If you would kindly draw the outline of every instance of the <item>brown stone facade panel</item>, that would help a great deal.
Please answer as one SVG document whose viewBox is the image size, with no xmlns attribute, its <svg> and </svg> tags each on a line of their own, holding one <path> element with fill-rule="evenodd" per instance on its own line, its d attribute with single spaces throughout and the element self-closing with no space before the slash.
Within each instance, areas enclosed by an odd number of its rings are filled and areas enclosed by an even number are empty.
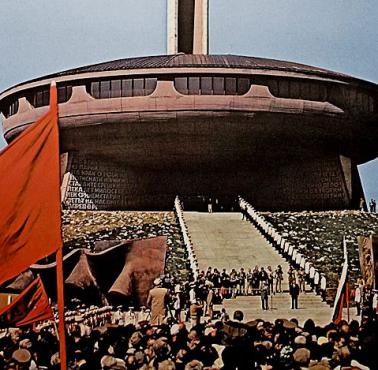
<svg viewBox="0 0 378 370">
<path fill-rule="evenodd" d="M 271 209 L 272 201 L 274 198 L 274 211 L 285 210 L 316 210 L 345 209 L 350 208 L 350 202 L 348 193 L 345 184 L 344 174 L 338 156 L 331 156 L 319 158 L 298 160 L 287 163 L 281 163 L 278 167 L 274 168 L 268 169 L 262 183 L 263 187 L 256 196 L 251 195 L 255 200 L 256 207 L 262 209 L 267 210 Z"/>
<path fill-rule="evenodd" d="M 74 154 L 70 163 L 70 178 L 63 206 L 69 209 L 95 209 L 104 210 L 125 209 L 148 210 L 171 209 L 176 195 L 188 200 L 188 207 L 192 206 L 189 199 L 197 198 L 218 200 L 223 210 L 229 210 L 238 194 L 248 199 L 258 210 L 301 210 L 310 209 L 315 210 L 346 209 L 351 208 L 350 196 L 346 185 L 344 172 L 338 156 L 333 156 L 310 159 L 303 159 L 286 163 L 277 161 L 276 163 L 246 164 L 237 168 L 220 168 L 214 169 L 198 168 L 197 170 L 187 171 L 170 168 L 156 170 L 149 168 L 139 168 L 116 163 L 105 159 Z"/>
</svg>

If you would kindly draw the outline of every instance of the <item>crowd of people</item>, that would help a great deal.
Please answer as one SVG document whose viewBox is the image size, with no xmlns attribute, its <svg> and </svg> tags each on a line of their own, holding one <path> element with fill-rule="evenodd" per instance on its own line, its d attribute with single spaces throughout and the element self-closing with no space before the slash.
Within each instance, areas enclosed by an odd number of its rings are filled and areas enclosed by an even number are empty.
<svg viewBox="0 0 378 370">
<path fill-rule="evenodd" d="M 368 211 L 371 213 L 375 213 L 376 211 L 376 200 L 372 198 L 371 199 L 368 204 Z M 359 207 L 360 211 L 364 211 L 367 210 L 366 203 L 364 198 L 360 198 Z"/>
<path fill-rule="evenodd" d="M 252 288 L 248 289 L 248 273 L 243 270 L 228 272 L 210 268 L 200 273 L 197 280 L 178 284 L 170 274 L 166 274 L 155 280 L 147 299 L 147 305 L 136 310 L 132 307 L 106 307 L 87 306 L 76 299 L 72 300 L 76 307 L 66 312 L 67 346 L 70 370 L 124 369 L 167 370 L 178 369 L 189 370 L 212 369 L 340 369 L 348 367 L 360 369 L 374 369 L 376 364 L 373 347 L 378 345 L 378 329 L 375 313 L 364 308 L 361 325 L 357 321 L 333 323 L 323 327 L 316 326 L 312 320 L 307 320 L 302 327 L 295 319 L 289 321 L 278 319 L 273 322 L 258 320 L 244 322 L 242 311 L 235 311 L 232 320 L 222 305 L 214 311 L 214 304 L 221 303 L 224 298 L 239 294 L 261 294 L 266 288 L 278 293 L 276 285 L 269 282 L 269 271 L 276 272 L 283 278 L 282 268 L 278 266 L 274 269 L 256 268 L 259 273 L 259 293 L 254 292 Z M 59 369 L 58 341 L 55 327 L 52 322 L 44 322 L 32 327 L 3 330 L 0 334 L 0 369 Z M 298 274 L 290 268 L 287 273 L 289 286 L 297 284 Z"/>
<path fill-rule="evenodd" d="M 223 268 L 221 271 L 216 268 L 209 267 L 207 271 L 201 271 L 198 278 L 200 280 L 205 280 L 212 283 L 213 288 L 219 290 L 220 295 L 225 298 L 234 298 L 239 295 L 260 295 L 262 288 L 267 287 L 270 294 L 283 293 L 282 284 L 284 280 L 284 271 L 280 264 L 274 268 L 270 266 L 265 267 L 256 265 L 253 269 L 251 268 L 247 269 L 241 268 L 238 271 L 232 268 L 230 272 Z M 297 269 L 290 266 L 286 273 L 288 285 L 290 285 L 294 282 L 299 285 L 300 292 L 305 292 L 305 273 L 303 268 Z"/>
<path fill-rule="evenodd" d="M 183 321 L 178 321 L 167 314 L 160 323 L 153 323 L 153 316 L 141 318 L 137 322 L 132 310 L 128 310 L 129 321 L 125 320 L 126 312 L 119 308 L 112 310 L 104 309 L 102 319 L 97 322 L 81 316 L 67 326 L 68 370 L 133 369 L 158 370 L 247 369 L 311 369 L 315 370 L 330 369 L 375 369 L 377 365 L 378 331 L 377 323 L 372 316 L 364 315 L 361 325 L 356 321 L 342 321 L 337 325 L 332 323 L 322 327 L 316 325 L 312 320 L 308 320 L 301 326 L 295 319 L 289 320 L 278 319 L 273 322 L 258 320 L 245 322 L 242 311 L 235 311 L 232 320 L 225 315 L 221 319 L 204 322 L 196 322 L 191 328 Z M 9 329 L 0 336 L 0 368 L 5 370 L 18 369 L 59 369 L 58 339 L 55 334 L 54 326 L 44 324 L 22 329 Z"/>
<path fill-rule="evenodd" d="M 267 268 L 256 266 L 252 269 L 247 269 L 241 268 L 237 272 L 235 268 L 228 272 L 224 269 L 220 272 L 218 269 L 209 267 L 205 274 L 204 270 L 200 273 L 199 280 L 207 282 L 207 286 L 210 286 L 221 299 L 226 298 L 234 298 L 239 295 L 261 295 L 261 307 L 264 311 L 269 309 L 269 296 L 279 293 L 283 293 L 284 272 L 280 264 L 275 269 L 268 265 Z M 298 297 L 301 292 L 305 293 L 305 270 L 301 268 L 297 270 L 290 266 L 287 272 L 288 291 L 292 299 L 291 309 L 298 309 Z"/>
<path fill-rule="evenodd" d="M 261 306 L 262 310 L 269 310 L 269 297 L 275 294 L 284 292 L 283 288 L 284 272 L 279 264 L 274 270 L 270 265 L 266 268 L 257 266 L 253 269 L 248 269 L 240 268 L 238 271 L 232 268 L 230 272 L 225 269 L 220 270 L 210 267 L 205 271 L 200 271 L 196 280 L 191 280 L 187 282 L 179 284 L 175 284 L 175 279 L 171 275 L 167 274 L 158 281 L 162 288 L 167 290 L 163 293 L 160 289 L 159 294 L 169 296 L 169 300 L 167 300 L 165 306 L 172 308 L 173 316 L 178 320 L 191 317 L 196 316 L 198 321 L 199 312 L 210 319 L 214 319 L 214 305 L 222 303 L 223 299 L 232 299 L 238 296 L 257 295 L 261 297 Z M 298 297 L 301 292 L 305 292 L 305 275 L 303 269 L 296 270 L 290 266 L 287 272 L 287 292 L 291 297 L 291 309 L 298 309 Z M 195 315 L 191 314 L 192 311 L 198 312 Z"/>
<path fill-rule="evenodd" d="M 372 198 L 369 203 L 369 211 L 373 213 L 377 212 L 376 211 L 376 200 Z"/>
</svg>

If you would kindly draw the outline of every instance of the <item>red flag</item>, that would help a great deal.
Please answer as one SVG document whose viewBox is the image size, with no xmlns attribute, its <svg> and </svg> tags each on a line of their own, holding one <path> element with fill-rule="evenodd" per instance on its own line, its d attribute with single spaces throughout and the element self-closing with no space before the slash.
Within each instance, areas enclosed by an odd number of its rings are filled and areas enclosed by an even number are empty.
<svg viewBox="0 0 378 370">
<path fill-rule="evenodd" d="M 48 298 L 41 279 L 38 277 L 9 305 L 4 308 L 0 311 L 0 327 L 21 326 L 31 324 L 35 322 L 54 318 L 52 310 L 49 304 Z"/>
<path fill-rule="evenodd" d="M 60 185 L 57 90 L 55 85 L 50 88 L 50 109 L 42 118 L 28 128 L 0 153 L 0 197 L 1 201 L 0 222 L 0 285 L 23 271 L 38 260 L 54 252 L 62 246 L 61 229 Z"/>
</svg>

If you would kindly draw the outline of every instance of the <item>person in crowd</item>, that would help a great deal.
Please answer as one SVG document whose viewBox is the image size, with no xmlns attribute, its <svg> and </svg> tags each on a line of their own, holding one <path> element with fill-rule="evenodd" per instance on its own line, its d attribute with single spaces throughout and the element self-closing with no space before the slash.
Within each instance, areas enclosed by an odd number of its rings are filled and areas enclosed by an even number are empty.
<svg viewBox="0 0 378 370">
<path fill-rule="evenodd" d="M 246 293 L 246 274 L 243 267 L 241 267 L 239 272 L 238 275 L 238 279 L 237 294 L 240 295 L 245 295 Z"/>
<path fill-rule="evenodd" d="M 218 269 L 214 268 L 211 280 L 210 281 L 214 284 L 214 288 L 219 290 L 221 287 L 221 275 Z"/>
<path fill-rule="evenodd" d="M 253 291 L 253 287 L 252 283 L 253 277 L 252 270 L 250 267 L 247 271 L 246 276 L 246 295 L 251 295 Z"/>
<path fill-rule="evenodd" d="M 288 273 L 287 272 L 288 276 L 288 282 L 289 286 L 294 282 L 296 281 L 296 276 L 295 271 L 292 266 L 289 266 Z"/>
<path fill-rule="evenodd" d="M 210 321 L 213 317 L 213 309 L 215 298 L 214 285 L 209 280 L 206 285 L 207 286 L 207 290 L 206 305 L 205 314 L 209 317 Z"/>
<path fill-rule="evenodd" d="M 263 310 L 269 310 L 269 303 L 268 305 L 269 297 L 269 292 L 270 294 L 269 288 L 269 284 L 268 280 L 266 280 L 262 282 L 260 290 L 261 298 L 261 305 Z"/>
<path fill-rule="evenodd" d="M 268 280 L 269 290 L 271 294 L 274 294 L 274 274 L 273 270 L 271 266 L 268 266 L 267 268 Z"/>
<path fill-rule="evenodd" d="M 213 207 L 212 200 L 213 199 L 209 198 L 208 203 L 208 213 L 212 213 L 213 211 Z"/>
<path fill-rule="evenodd" d="M 247 209 L 245 205 L 245 207 L 241 206 L 240 209 L 241 207 L 242 219 L 242 220 L 246 220 L 248 219 L 247 216 Z"/>
<path fill-rule="evenodd" d="M 227 310 L 223 307 L 221 310 L 220 318 L 221 322 L 225 322 L 229 320 L 229 314 L 225 311 Z"/>
<path fill-rule="evenodd" d="M 236 298 L 237 294 L 238 278 L 238 274 L 235 269 L 232 269 L 230 275 L 229 275 L 231 291 L 231 296 L 232 298 Z"/>
<path fill-rule="evenodd" d="M 178 290 L 177 288 L 175 294 L 173 297 L 173 302 L 174 316 L 177 322 L 181 321 L 181 312 L 182 304 L 181 290 L 179 287 Z"/>
<path fill-rule="evenodd" d="M 356 286 L 355 289 L 354 302 L 355 300 L 356 308 L 357 312 L 356 313 L 357 316 L 360 316 L 361 310 L 362 299 L 363 295 L 364 283 L 361 275 L 357 280 Z"/>
<path fill-rule="evenodd" d="M 291 298 L 291 309 L 298 309 L 298 298 L 300 291 L 299 285 L 297 284 L 295 280 L 292 280 L 290 285 L 289 287 L 289 291 Z"/>
<path fill-rule="evenodd" d="M 192 281 L 189 285 L 189 302 L 192 303 L 197 299 L 196 284 L 193 282 Z"/>
<path fill-rule="evenodd" d="M 225 322 L 221 330 L 224 334 L 223 338 L 224 338 L 225 347 L 222 353 L 222 358 L 224 365 L 223 370 L 248 370 L 252 368 L 253 360 L 253 353 L 251 350 L 251 340 L 248 326 L 243 323 L 244 315 L 242 311 L 236 310 L 233 316 L 233 321 Z"/>
<path fill-rule="evenodd" d="M 361 211 L 365 211 L 365 202 L 364 198 L 361 197 L 359 203 L 359 210 Z"/>
<path fill-rule="evenodd" d="M 209 266 L 205 274 L 205 279 L 208 281 L 212 281 L 213 275 L 213 271 L 211 266 Z"/>
<path fill-rule="evenodd" d="M 166 289 L 171 290 L 173 286 L 173 280 L 174 280 L 169 273 L 167 273 L 163 275 L 161 279 L 161 283 L 163 288 L 168 288 Z"/>
<path fill-rule="evenodd" d="M 369 210 L 371 213 L 375 213 L 376 211 L 376 203 L 375 199 L 372 198 L 369 203 Z"/>
<path fill-rule="evenodd" d="M 253 295 L 257 295 L 259 292 L 260 279 L 259 276 L 259 269 L 256 265 L 252 273 L 252 283 Z"/>
<path fill-rule="evenodd" d="M 281 293 L 282 291 L 283 272 L 281 265 L 278 265 L 276 269 L 275 270 L 275 276 L 274 274 L 275 280 L 275 292 L 277 293 Z"/>
<path fill-rule="evenodd" d="M 264 268 L 265 267 L 261 267 L 259 274 L 259 284 L 260 284 L 259 288 L 261 289 L 262 285 L 266 282 L 269 284 L 268 280 L 269 280 L 268 274 Z"/>
<path fill-rule="evenodd" d="M 231 288 L 230 277 L 225 268 L 222 270 L 221 279 L 221 286 L 220 293 L 222 298 L 228 298 L 231 296 L 230 291 L 231 293 Z"/>
<path fill-rule="evenodd" d="M 160 278 L 156 278 L 154 282 L 154 288 L 151 289 L 148 295 L 147 302 L 147 306 L 149 306 L 151 310 L 151 319 L 150 321 L 152 325 L 158 325 L 162 324 L 166 316 L 169 293 L 168 289 L 161 286 L 162 283 Z"/>
<path fill-rule="evenodd" d="M 192 328 L 200 324 L 200 320 L 203 312 L 203 305 L 199 303 L 199 301 L 198 300 L 194 300 L 194 301 L 190 306 L 190 312 L 191 326 Z"/>
</svg>

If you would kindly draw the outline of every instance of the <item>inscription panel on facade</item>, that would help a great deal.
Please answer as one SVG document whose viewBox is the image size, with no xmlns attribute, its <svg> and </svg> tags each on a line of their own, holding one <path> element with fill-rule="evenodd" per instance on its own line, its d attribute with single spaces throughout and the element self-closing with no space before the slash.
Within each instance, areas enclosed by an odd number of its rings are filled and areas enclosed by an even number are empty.
<svg viewBox="0 0 378 370">
<path fill-rule="evenodd" d="M 242 195 L 252 203 L 257 209 L 266 210 L 337 209 L 349 207 L 348 191 L 345 187 L 344 174 L 338 157 L 316 158 L 287 163 L 281 162 L 257 165 L 253 170 L 246 168 L 225 168 L 216 170 L 202 169 L 195 171 L 188 171 L 171 169 L 155 171 L 148 169 L 125 168 L 116 164 L 92 157 L 88 158 L 73 156 L 69 170 L 71 174 L 64 204 L 65 208 L 82 210 L 139 209 L 155 210 L 162 209 L 171 209 L 176 195 L 183 197 L 204 196 L 234 199 L 238 195 Z"/>
</svg>

